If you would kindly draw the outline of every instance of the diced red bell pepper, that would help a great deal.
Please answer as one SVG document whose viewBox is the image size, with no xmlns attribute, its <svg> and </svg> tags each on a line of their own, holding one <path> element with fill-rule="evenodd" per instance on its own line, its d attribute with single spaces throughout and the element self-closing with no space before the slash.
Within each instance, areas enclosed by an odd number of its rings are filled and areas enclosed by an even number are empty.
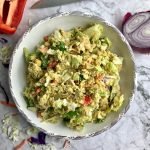
<svg viewBox="0 0 150 150">
<path fill-rule="evenodd" d="M 57 64 L 58 64 L 58 62 L 54 60 L 48 64 L 48 68 L 50 68 L 55 69 Z"/>
<path fill-rule="evenodd" d="M 44 39 L 45 42 L 49 41 L 48 40 L 48 36 L 45 36 Z"/>
<path fill-rule="evenodd" d="M 37 87 L 35 90 L 36 94 L 40 93 L 41 92 L 41 88 Z"/>
<path fill-rule="evenodd" d="M 40 118 L 41 116 L 41 112 L 39 111 L 37 111 L 37 117 Z"/>
<path fill-rule="evenodd" d="M 86 106 L 90 104 L 91 104 L 92 101 L 91 97 L 86 95 L 84 98 L 84 106 Z"/>
</svg>

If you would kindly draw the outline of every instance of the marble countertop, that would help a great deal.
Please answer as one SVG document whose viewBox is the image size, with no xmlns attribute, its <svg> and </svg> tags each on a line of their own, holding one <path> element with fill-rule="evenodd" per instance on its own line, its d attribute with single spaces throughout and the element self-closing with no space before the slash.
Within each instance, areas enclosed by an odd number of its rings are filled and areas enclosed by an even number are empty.
<svg viewBox="0 0 150 150">
<path fill-rule="evenodd" d="M 114 126 L 110 129 L 103 133 L 95 137 L 90 138 L 81 140 L 75 140 L 70 142 L 70 148 L 67 149 L 76 150 L 137 150 L 150 150 L 150 65 L 149 61 L 150 57 L 149 54 L 141 54 L 134 52 L 137 71 L 137 89 L 135 93 L 135 97 L 132 103 L 130 108 L 123 118 Z M 100 16 L 105 19 L 109 21 L 115 25 L 119 28 L 121 27 L 121 21 L 125 13 L 129 11 L 134 13 L 140 11 L 150 10 L 150 0 L 102 0 L 98 0 L 84 1 L 79 3 L 71 4 L 63 6 L 56 7 L 39 10 L 29 10 L 30 6 L 37 0 L 31 0 L 27 2 L 26 8 L 23 19 L 15 35 L 9 36 L 0 35 L 0 38 L 4 37 L 7 38 L 12 47 L 27 28 L 46 16 L 60 12 L 77 11 L 81 11 L 91 13 Z M 9 90 L 8 85 L 8 80 L 7 75 L 8 69 L 6 65 L 4 66 L 0 60 L 0 99 L 7 99 L 7 94 L 10 101 L 12 101 Z M 14 145 L 1 130 L 0 133 L 0 150 L 12 150 Z M 16 108 L 8 108 L 0 105 L 0 119 L 1 121 L 5 113 L 6 114 L 17 112 Z M 58 139 L 50 137 L 47 139 L 51 143 L 53 143 L 58 150 L 63 148 L 63 139 Z M 23 128 L 29 124 L 20 116 L 21 120 L 21 128 Z M 30 149 L 28 145 L 23 149 L 27 150 Z"/>
</svg>

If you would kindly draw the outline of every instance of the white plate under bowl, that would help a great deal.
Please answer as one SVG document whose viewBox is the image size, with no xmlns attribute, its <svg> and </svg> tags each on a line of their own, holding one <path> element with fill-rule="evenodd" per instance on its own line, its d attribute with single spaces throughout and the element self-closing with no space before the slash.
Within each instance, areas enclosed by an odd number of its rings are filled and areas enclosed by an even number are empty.
<svg viewBox="0 0 150 150">
<path fill-rule="evenodd" d="M 9 73 L 9 81 L 11 93 L 14 100 L 19 110 L 26 119 L 34 126 L 38 128 L 48 134 L 52 136 L 65 137 L 75 139 L 79 139 L 87 137 L 94 136 L 101 133 L 115 124 L 127 110 L 129 106 L 134 94 L 136 74 L 135 76 L 135 66 L 132 52 L 131 48 L 125 38 L 116 27 L 99 17 L 90 15 L 80 12 L 71 12 L 69 13 L 57 14 L 57 15 L 49 17 L 41 21 L 28 30 L 23 36 L 16 46 L 14 50 L 13 55 L 10 62 Z M 112 46 L 111 51 L 124 58 L 123 67 L 122 66 L 120 86 L 121 84 L 121 90 L 124 95 L 125 99 L 123 104 L 119 111 L 117 112 L 110 113 L 104 122 L 96 124 L 92 123 L 86 124 L 85 128 L 82 132 L 78 132 L 68 128 L 61 123 L 55 124 L 48 123 L 39 121 L 41 120 L 37 117 L 35 113 L 27 109 L 25 101 L 23 97 L 22 92 L 26 84 L 25 75 L 26 67 L 23 54 L 23 48 L 25 47 L 31 50 L 39 43 L 44 36 L 50 34 L 56 29 L 62 28 L 66 30 L 79 26 L 84 26 L 91 23 L 99 23 L 103 25 L 104 29 L 104 33 L 112 42 Z"/>
</svg>

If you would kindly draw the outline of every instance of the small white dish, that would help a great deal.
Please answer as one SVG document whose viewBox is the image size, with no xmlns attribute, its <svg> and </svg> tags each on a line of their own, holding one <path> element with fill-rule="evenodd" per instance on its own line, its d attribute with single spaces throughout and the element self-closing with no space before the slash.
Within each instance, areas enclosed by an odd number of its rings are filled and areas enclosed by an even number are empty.
<svg viewBox="0 0 150 150">
<path fill-rule="evenodd" d="M 42 20 L 27 31 L 23 36 L 18 43 L 15 48 L 10 62 L 9 73 L 9 81 L 11 93 L 14 100 L 18 109 L 27 120 L 34 126 L 38 128 L 48 134 L 52 136 L 65 137 L 73 139 L 79 139 L 92 136 L 99 134 L 113 126 L 122 116 L 128 110 L 130 103 L 133 98 L 134 93 L 136 76 L 134 60 L 132 50 L 125 38 L 119 30 L 114 26 L 101 18 L 92 15 L 88 15 L 84 13 L 80 12 L 72 12 L 70 13 L 64 13 L 55 15 Z M 117 112 L 110 113 L 104 122 L 96 124 L 92 123 L 86 125 L 84 130 L 80 132 L 75 131 L 63 125 L 61 122 L 57 124 L 53 124 L 44 122 L 41 122 L 39 118 L 37 117 L 35 113 L 27 109 L 25 100 L 24 99 L 22 93 L 26 83 L 25 76 L 26 66 L 24 61 L 23 50 L 24 46 L 30 50 L 31 50 L 38 44 L 45 35 L 52 33 L 55 29 L 62 28 L 66 30 L 78 26 L 84 26 L 90 23 L 101 23 L 104 27 L 104 34 L 109 37 L 112 42 L 112 46 L 111 50 L 118 55 L 124 58 L 123 67 L 121 73 L 121 80 L 120 84 L 121 86 L 121 90 L 124 95 L 125 99 L 123 104 L 119 111 Z"/>
</svg>

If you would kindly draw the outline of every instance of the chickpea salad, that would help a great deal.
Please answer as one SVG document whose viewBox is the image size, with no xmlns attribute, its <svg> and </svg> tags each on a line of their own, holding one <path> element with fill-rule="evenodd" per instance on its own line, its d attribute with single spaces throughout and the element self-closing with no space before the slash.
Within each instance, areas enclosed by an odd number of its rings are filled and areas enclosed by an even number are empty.
<svg viewBox="0 0 150 150">
<path fill-rule="evenodd" d="M 118 111 L 122 104 L 125 97 L 121 93 L 119 84 L 120 78 L 119 72 L 121 71 L 123 60 L 123 58 L 118 56 L 110 51 L 111 44 L 114 44 L 107 37 L 103 35 L 103 26 L 100 24 L 95 24 L 93 25 L 87 25 L 87 27 L 78 27 L 65 31 L 62 29 L 55 30 L 52 34 L 44 37 L 42 41 L 38 44 L 34 50 L 30 52 L 27 48 L 24 48 L 24 55 L 27 66 L 26 75 L 26 80 L 27 84 L 23 92 L 26 103 L 29 110 L 36 112 L 37 116 L 43 121 L 54 123 L 61 121 L 68 127 L 79 131 L 83 129 L 86 123 L 98 123 L 103 121 L 111 111 Z"/>
</svg>

